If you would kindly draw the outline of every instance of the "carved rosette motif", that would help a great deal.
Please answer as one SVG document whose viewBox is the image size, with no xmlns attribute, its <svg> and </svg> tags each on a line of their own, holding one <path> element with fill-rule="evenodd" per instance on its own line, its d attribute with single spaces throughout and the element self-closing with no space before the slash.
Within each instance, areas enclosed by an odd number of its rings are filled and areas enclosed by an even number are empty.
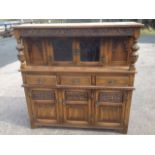
<svg viewBox="0 0 155 155">
<path fill-rule="evenodd" d="M 21 63 L 21 68 L 24 68 L 26 64 L 24 53 L 23 49 L 24 51 L 24 46 L 22 44 L 20 38 L 19 40 L 18 38 L 17 43 L 16 49 L 18 50 L 18 56 L 17 54 L 18 59 Z"/>
<path fill-rule="evenodd" d="M 134 38 L 134 42 L 132 48 L 131 47 L 132 52 L 130 56 L 130 64 L 131 62 L 130 70 L 134 70 L 135 68 L 135 64 L 138 58 L 138 52 L 137 52 L 139 49 L 139 47 L 137 43 L 137 39 Z"/>
</svg>

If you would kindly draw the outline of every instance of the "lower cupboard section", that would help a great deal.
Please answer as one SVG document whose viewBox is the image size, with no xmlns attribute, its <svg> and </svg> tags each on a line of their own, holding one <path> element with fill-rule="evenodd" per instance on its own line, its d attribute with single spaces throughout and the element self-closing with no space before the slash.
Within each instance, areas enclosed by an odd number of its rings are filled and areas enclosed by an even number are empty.
<svg viewBox="0 0 155 155">
<path fill-rule="evenodd" d="M 125 114 L 126 110 L 126 106 L 129 96 L 128 90 L 104 90 L 70 89 L 55 89 L 33 88 L 25 88 L 25 90 L 28 101 L 29 112 L 31 120 L 31 126 L 49 126 L 51 125 L 79 127 L 114 128 L 120 128 L 120 129 L 124 127 Z"/>
</svg>

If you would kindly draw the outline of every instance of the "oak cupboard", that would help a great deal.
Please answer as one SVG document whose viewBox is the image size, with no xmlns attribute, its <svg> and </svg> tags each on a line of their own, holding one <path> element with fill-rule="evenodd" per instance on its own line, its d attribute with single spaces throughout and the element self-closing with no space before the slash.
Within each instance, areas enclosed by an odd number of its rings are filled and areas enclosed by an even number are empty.
<svg viewBox="0 0 155 155">
<path fill-rule="evenodd" d="M 33 128 L 43 126 L 53 126 L 104 129 L 114 129 L 123 133 L 127 133 L 132 94 L 134 87 L 134 77 L 136 72 L 135 63 L 138 57 L 137 51 L 138 49 L 137 40 L 140 34 L 140 29 L 144 26 L 139 23 L 129 22 L 125 23 L 86 23 L 80 24 L 76 23 L 72 24 L 32 24 L 22 25 L 14 27 L 14 32 L 17 42 L 18 57 L 21 63 L 20 70 L 22 74 L 23 82 L 31 126 Z"/>
</svg>

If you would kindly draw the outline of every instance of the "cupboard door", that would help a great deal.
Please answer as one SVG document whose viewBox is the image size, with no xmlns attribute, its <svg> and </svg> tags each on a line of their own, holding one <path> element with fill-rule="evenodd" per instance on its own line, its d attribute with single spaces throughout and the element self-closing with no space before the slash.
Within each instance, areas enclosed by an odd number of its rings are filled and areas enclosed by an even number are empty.
<svg viewBox="0 0 155 155">
<path fill-rule="evenodd" d="M 99 61 L 100 51 L 100 39 L 98 38 L 81 38 L 80 40 L 79 38 L 80 48 L 80 58 L 81 62 L 94 62 L 98 61 L 97 62 Z"/>
<path fill-rule="evenodd" d="M 48 56 L 49 58 L 48 63 L 54 65 L 58 66 L 61 65 L 71 65 L 73 62 L 73 56 L 72 52 L 73 40 L 72 38 L 56 37 L 54 38 L 52 38 L 48 39 Z"/>
<path fill-rule="evenodd" d="M 57 100 L 57 92 L 55 90 L 51 89 L 32 89 L 30 92 L 30 99 L 31 99 L 33 115 L 36 122 L 43 123 L 57 123 L 59 119 L 58 109 Z"/>
<path fill-rule="evenodd" d="M 126 99 L 125 99 L 127 96 L 126 92 L 122 91 L 113 91 L 98 90 L 97 92 L 96 90 L 96 94 L 95 111 L 95 124 L 99 126 L 119 126 L 123 123 L 124 111 L 125 103 Z"/>
<path fill-rule="evenodd" d="M 100 64 L 101 47 L 100 45 L 101 39 L 96 37 L 91 38 L 85 37 L 87 38 L 78 38 L 79 49 L 78 50 L 79 52 L 77 53 L 80 59 L 79 60 L 79 64 L 84 65 L 84 66 L 87 65 L 95 65 L 95 66 Z"/>
<path fill-rule="evenodd" d="M 63 122 L 67 124 L 80 125 L 88 125 L 90 122 L 90 108 L 91 104 L 90 97 L 90 91 L 86 90 L 74 90 L 68 89 L 70 90 L 64 90 L 63 93 Z"/>
</svg>

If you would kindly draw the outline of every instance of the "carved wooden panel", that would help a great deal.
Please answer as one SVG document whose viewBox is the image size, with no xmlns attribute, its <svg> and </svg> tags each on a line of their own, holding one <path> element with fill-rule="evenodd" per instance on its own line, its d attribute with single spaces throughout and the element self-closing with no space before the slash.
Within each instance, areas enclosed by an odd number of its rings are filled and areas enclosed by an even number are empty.
<svg viewBox="0 0 155 155">
<path fill-rule="evenodd" d="M 78 28 L 53 28 L 51 29 L 23 29 L 21 33 L 21 37 L 88 37 L 105 36 L 132 36 L 135 30 L 135 28 L 88 28 L 82 28 L 84 29 Z"/>
<path fill-rule="evenodd" d="M 31 94 L 31 98 L 34 100 L 55 100 L 55 92 L 54 91 L 42 90 L 32 90 Z"/>
<path fill-rule="evenodd" d="M 105 102 L 118 103 L 122 103 L 123 101 L 123 93 L 121 92 L 100 92 L 99 95 L 99 99 L 98 97 L 99 102 Z"/>
<path fill-rule="evenodd" d="M 66 91 L 65 93 L 65 97 L 66 101 L 88 101 L 88 96 L 89 98 L 88 93 L 89 92 L 82 92 L 78 91 L 80 92 L 76 91 Z"/>
</svg>

